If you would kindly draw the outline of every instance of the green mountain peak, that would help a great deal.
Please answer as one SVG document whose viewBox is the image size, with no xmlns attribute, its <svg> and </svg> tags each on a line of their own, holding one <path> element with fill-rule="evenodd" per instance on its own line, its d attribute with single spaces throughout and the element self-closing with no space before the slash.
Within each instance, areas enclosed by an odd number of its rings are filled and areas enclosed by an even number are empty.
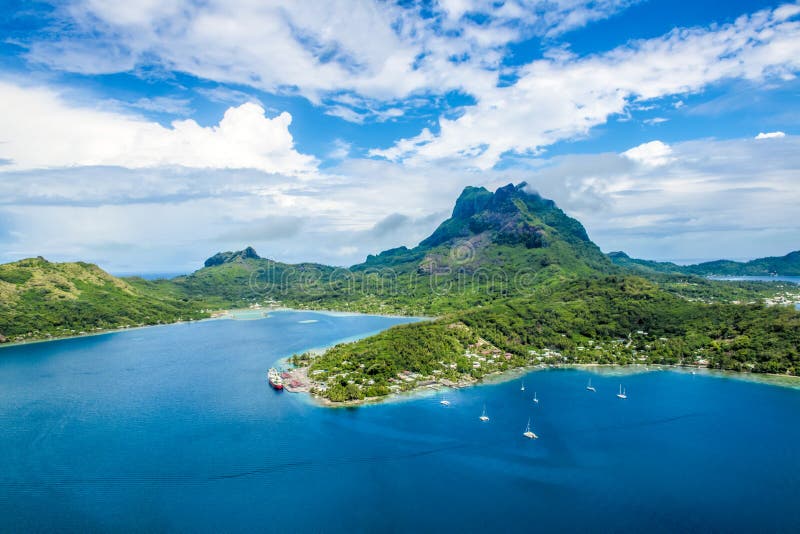
<svg viewBox="0 0 800 534">
<path fill-rule="evenodd" d="M 499 188 L 493 194 L 482 187 L 466 187 L 457 200 L 451 217 L 440 225 L 431 236 L 420 243 L 421 247 L 434 247 L 457 239 L 484 234 L 495 244 L 523 245 L 527 248 L 541 248 L 556 240 L 564 240 L 576 243 L 590 243 L 587 233 L 579 222 L 569 217 L 557 207 L 554 201 L 541 197 L 538 193 L 526 191 L 527 184 L 523 182 L 517 185 L 509 184 Z"/>
<path fill-rule="evenodd" d="M 210 267 L 235 262 L 241 262 L 250 259 L 259 260 L 257 259 L 262 259 L 257 253 L 253 247 L 249 246 L 242 250 L 238 251 L 219 252 L 207 259 L 204 263 L 204 267 Z"/>
</svg>

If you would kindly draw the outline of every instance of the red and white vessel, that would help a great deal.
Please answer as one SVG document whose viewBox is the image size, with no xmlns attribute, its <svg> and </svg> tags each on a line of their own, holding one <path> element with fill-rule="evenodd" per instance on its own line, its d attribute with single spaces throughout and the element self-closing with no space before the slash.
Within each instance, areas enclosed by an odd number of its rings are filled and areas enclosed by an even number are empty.
<svg viewBox="0 0 800 534">
<path fill-rule="evenodd" d="M 268 374 L 268 379 L 269 383 L 274 389 L 278 390 L 282 390 L 284 387 L 282 378 L 276 368 L 270 368 Z"/>
</svg>

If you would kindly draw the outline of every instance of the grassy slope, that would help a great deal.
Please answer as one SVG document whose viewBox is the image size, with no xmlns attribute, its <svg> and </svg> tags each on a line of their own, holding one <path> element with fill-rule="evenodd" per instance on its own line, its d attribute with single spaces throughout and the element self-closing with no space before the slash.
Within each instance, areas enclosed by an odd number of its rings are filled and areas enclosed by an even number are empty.
<svg viewBox="0 0 800 534">
<path fill-rule="evenodd" d="M 156 290 L 154 284 L 143 281 L 119 279 L 110 275 L 95 265 L 84 263 L 51 263 L 39 257 L 0 265 L 0 334 L 8 341 L 64 336 L 130 325 L 153 324 L 206 316 L 200 309 L 200 305 L 182 297 L 174 289 Z"/>
</svg>

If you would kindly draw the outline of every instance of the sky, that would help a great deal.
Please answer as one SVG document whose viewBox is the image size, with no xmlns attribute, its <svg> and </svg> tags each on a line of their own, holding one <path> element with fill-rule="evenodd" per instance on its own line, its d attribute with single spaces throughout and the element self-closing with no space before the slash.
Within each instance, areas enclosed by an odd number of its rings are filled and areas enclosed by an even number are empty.
<svg viewBox="0 0 800 534">
<path fill-rule="evenodd" d="M 313 2 L 266 0 L 5 0 L 0 9 L 0 263 L 40 255 L 54 261 L 90 261 L 114 273 L 190 272 L 215 252 L 254 246 L 260 255 L 282 261 L 351 265 L 387 248 L 416 245 L 447 218 L 460 191 L 468 184 L 490 188 L 523 181 L 583 223 L 592 239 L 605 251 L 623 250 L 633 257 L 689 263 L 722 258 L 741 260 L 785 254 L 800 247 L 800 2 L 633 0 L 480 0 L 400 1 L 336 0 Z"/>
</svg>

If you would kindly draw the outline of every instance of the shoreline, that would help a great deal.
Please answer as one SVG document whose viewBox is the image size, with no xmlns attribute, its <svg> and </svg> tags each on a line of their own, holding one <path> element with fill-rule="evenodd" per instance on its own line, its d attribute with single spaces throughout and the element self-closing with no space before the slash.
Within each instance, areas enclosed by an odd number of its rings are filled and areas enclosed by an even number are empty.
<svg viewBox="0 0 800 534">
<path fill-rule="evenodd" d="M 651 364 L 635 364 L 625 365 L 590 363 L 586 364 L 539 364 L 492 372 L 479 379 L 463 380 L 447 384 L 437 383 L 423 385 L 408 391 L 392 393 L 386 396 L 349 401 L 336 402 L 311 393 L 309 385 L 304 385 L 299 388 L 287 389 L 288 393 L 302 393 L 316 405 L 331 408 L 375 405 L 390 402 L 400 402 L 423 396 L 422 394 L 447 389 L 461 389 L 510 381 L 515 377 L 532 372 L 551 369 L 575 369 L 590 370 L 595 369 L 622 370 L 624 374 L 637 374 L 643 372 L 668 370 L 675 372 L 689 372 L 720 378 L 728 378 L 800 390 L 800 376 L 769 373 L 757 373 L 681 365 Z M 297 312 L 314 313 L 336 317 L 363 316 L 403 319 L 433 320 L 437 317 L 352 312 L 320 309 L 305 309 L 285 307 L 274 307 L 261 309 L 241 308 L 222 309 L 212 312 L 210 317 L 149 325 L 117 328 L 66 336 L 0 343 L 0 356 L 5 348 L 98 336 L 157 327 L 163 327 L 217 320 L 252 320 L 267 319 L 271 313 Z M 309 348 L 303 351 L 318 355 L 338 344 L 356 341 L 383 331 L 379 330 L 361 335 L 340 339 L 326 346 Z M 251 319 L 235 317 L 236 312 L 265 314 Z M 275 365 L 289 364 L 290 355 L 276 360 Z"/>
<path fill-rule="evenodd" d="M 509 382 L 528 374 L 535 372 L 553 370 L 579 370 L 591 372 L 598 375 L 626 376 L 650 372 L 659 372 L 664 371 L 705 376 L 721 379 L 725 378 L 786 388 L 800 390 L 800 376 L 764 373 L 756 373 L 714 369 L 703 367 L 662 364 L 631 364 L 625 365 L 590 363 L 588 364 L 541 364 L 521 367 L 490 373 L 479 379 L 461 381 L 450 384 L 437 383 L 423 385 L 407 391 L 392 393 L 385 396 L 338 402 L 311 393 L 309 385 L 293 389 L 286 388 L 287 393 L 296 393 L 305 398 L 312 404 L 326 408 L 348 408 L 404 402 L 426 397 L 443 390 L 457 390 Z M 295 368 L 307 377 L 308 367 Z M 283 358 L 278 362 L 289 362 L 289 357 Z"/>
<path fill-rule="evenodd" d="M 215 320 L 219 317 L 208 317 L 206 318 L 191 320 L 184 320 L 167 323 L 126 327 L 122 327 L 111 329 L 107 329 L 73 335 L 44 338 L 40 338 L 23 341 L 19 341 L 7 342 L 0 344 L 0 351 L 5 348 L 24 346 L 45 343 L 76 339 L 106 335 L 117 333 L 160 327 L 174 326 L 174 325 L 194 323 Z"/>
<path fill-rule="evenodd" d="M 428 320 L 435 319 L 435 317 L 427 317 L 381 314 L 350 312 L 340 312 L 329 310 L 316 310 L 281 307 L 256 309 L 242 308 L 221 309 L 211 312 L 211 316 L 199 319 L 185 320 L 180 320 L 172 322 L 155 324 L 107 329 L 71 335 L 36 338 L 22 341 L 13 341 L 0 343 L 0 351 L 5 348 L 16 347 L 44 343 L 98 336 L 150 328 L 171 326 L 217 320 L 257 320 L 269 318 L 269 313 L 294 312 L 301 312 L 316 313 L 333 316 L 370 316 L 377 317 Z M 236 312 L 261 313 L 267 314 L 262 316 L 249 318 L 235 316 Z M 323 347 L 315 350 L 324 350 L 329 347 Z"/>
</svg>

